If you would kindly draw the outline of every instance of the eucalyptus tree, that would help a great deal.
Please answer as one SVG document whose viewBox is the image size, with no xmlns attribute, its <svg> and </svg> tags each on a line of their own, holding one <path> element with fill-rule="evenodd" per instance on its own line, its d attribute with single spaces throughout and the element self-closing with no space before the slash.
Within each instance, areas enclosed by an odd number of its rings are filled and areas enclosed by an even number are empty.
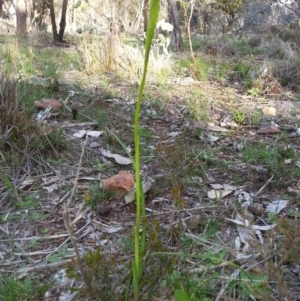
<svg viewBox="0 0 300 301">
<path fill-rule="evenodd" d="M 168 7 L 169 23 L 173 25 L 173 30 L 171 34 L 171 40 L 172 50 L 176 52 L 183 51 L 183 44 L 181 32 L 179 16 L 178 7 L 178 1 L 174 0 L 168 0 Z"/>
<path fill-rule="evenodd" d="M 53 38 L 55 43 L 59 45 L 62 43 L 66 43 L 65 42 L 63 39 L 64 34 L 66 25 L 66 17 L 68 4 L 68 0 L 62 0 L 61 19 L 59 25 L 60 26 L 59 33 L 57 30 L 55 13 L 54 6 L 54 2 L 53 0 L 49 0 L 48 5 L 49 5 L 51 22 L 52 28 Z"/>
<path fill-rule="evenodd" d="M 27 32 L 27 1 L 25 0 L 16 0 L 15 4 L 16 16 L 16 34 L 19 36 L 24 36 Z"/>
<path fill-rule="evenodd" d="M 224 31 L 228 33 L 232 33 L 234 23 L 240 16 L 239 14 L 242 7 L 243 3 L 244 0 L 217 0 L 212 3 L 212 4 L 215 8 L 219 10 L 225 15 L 227 23 L 227 27 Z"/>
</svg>

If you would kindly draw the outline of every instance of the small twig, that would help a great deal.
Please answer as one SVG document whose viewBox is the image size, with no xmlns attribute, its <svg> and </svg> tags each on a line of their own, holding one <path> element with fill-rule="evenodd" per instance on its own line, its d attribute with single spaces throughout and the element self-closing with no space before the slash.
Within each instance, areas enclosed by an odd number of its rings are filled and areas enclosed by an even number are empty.
<svg viewBox="0 0 300 301">
<path fill-rule="evenodd" d="M 273 178 L 273 174 L 272 176 L 259 190 L 255 195 L 256 198 L 259 194 L 263 193 L 262 192 L 268 185 L 272 180 Z"/>
<path fill-rule="evenodd" d="M 74 227 L 74 222 L 75 221 L 71 222 L 67 210 L 75 194 L 77 187 L 78 180 L 82 163 L 84 152 L 84 145 L 82 142 L 82 149 L 75 180 L 71 195 L 67 202 L 67 204 L 64 204 L 63 209 L 63 218 L 66 226 L 69 233 L 72 244 L 78 261 L 78 265 L 82 276 L 82 278 L 89 292 L 90 290 L 91 292 L 91 286 L 88 280 L 87 276 L 85 272 L 84 267 L 81 256 L 79 252 L 78 246 L 76 240 L 73 225 Z M 82 214 L 81 213 L 80 211 L 78 215 Z"/>
<path fill-rule="evenodd" d="M 18 241 L 17 240 L 21 241 L 25 241 L 30 240 L 28 241 L 35 240 L 47 240 L 65 237 L 66 237 L 70 234 L 57 234 L 59 235 L 43 236 L 36 236 L 21 238 L 14 238 L 14 241 Z M 11 241 L 11 239 L 4 239 L 0 240 L 0 242 L 7 241 Z"/>
<path fill-rule="evenodd" d="M 19 274 L 17 278 L 20 279 L 26 276 L 28 272 L 40 270 L 44 270 L 46 268 L 55 268 L 63 265 L 66 263 L 71 262 L 71 259 L 68 259 L 63 261 L 47 264 L 49 263 L 44 263 L 34 266 L 30 267 L 22 268 L 17 271 L 17 274 Z"/>
<path fill-rule="evenodd" d="M 31 252 L 25 253 L 27 252 L 17 253 L 13 253 L 14 255 L 19 256 L 25 256 L 23 255 L 29 256 L 46 255 L 52 254 L 58 251 L 56 248 L 54 250 L 44 251 L 37 251 Z M 76 255 L 74 254 L 68 254 L 70 255 L 65 255 L 65 257 L 73 257 Z M 73 249 L 69 248 L 68 247 L 67 251 L 73 251 Z"/>
<path fill-rule="evenodd" d="M 96 122 L 85 122 L 83 123 L 70 123 L 66 124 L 54 125 L 54 126 L 62 128 L 80 127 L 89 126 L 96 126 L 99 124 Z"/>
<path fill-rule="evenodd" d="M 43 186 L 47 186 L 54 183 L 61 182 L 63 177 L 63 179 L 68 179 L 74 177 L 73 173 L 72 175 L 60 176 L 61 177 L 55 176 L 54 175 L 54 179 L 50 180 L 49 182 L 45 182 L 42 184 L 40 185 Z"/>
</svg>

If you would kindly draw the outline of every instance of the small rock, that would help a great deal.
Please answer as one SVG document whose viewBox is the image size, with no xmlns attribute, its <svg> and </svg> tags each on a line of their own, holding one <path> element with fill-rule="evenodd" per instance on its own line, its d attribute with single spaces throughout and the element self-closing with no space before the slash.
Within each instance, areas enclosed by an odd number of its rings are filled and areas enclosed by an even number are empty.
<svg viewBox="0 0 300 301">
<path fill-rule="evenodd" d="M 262 111 L 264 115 L 269 116 L 276 116 L 276 109 L 273 107 L 264 107 Z"/>
<path fill-rule="evenodd" d="M 216 113 L 217 114 L 213 114 L 212 118 L 217 121 L 221 120 L 222 116 L 221 118 L 221 115 Z"/>
<path fill-rule="evenodd" d="M 269 126 L 267 127 L 263 127 L 257 130 L 257 133 L 262 134 L 275 134 L 280 132 L 280 129 L 277 127 L 273 126 Z"/>
<path fill-rule="evenodd" d="M 228 145 L 232 145 L 233 143 L 232 139 L 228 137 L 227 136 L 224 140 L 224 142 Z"/>
<path fill-rule="evenodd" d="M 91 142 L 89 145 L 90 148 L 97 148 L 101 146 L 101 144 L 97 142 Z"/>
<path fill-rule="evenodd" d="M 197 228 L 198 228 L 200 224 L 202 219 L 201 215 L 193 215 L 190 220 L 189 219 L 188 225 L 191 230 L 197 230 Z"/>
<path fill-rule="evenodd" d="M 120 197 L 121 197 L 129 193 L 134 187 L 135 182 L 134 177 L 132 174 L 127 171 L 120 171 L 118 174 L 112 177 L 102 181 L 102 185 L 104 190 L 114 192 Z"/>
<path fill-rule="evenodd" d="M 227 123 L 227 127 L 228 126 L 231 128 L 237 128 L 238 126 L 238 124 L 234 121 L 230 121 Z"/>
<path fill-rule="evenodd" d="M 251 204 L 248 208 L 249 212 L 257 216 L 259 216 L 263 214 L 264 212 L 264 208 L 262 204 L 256 203 Z"/>
<path fill-rule="evenodd" d="M 234 82 L 232 86 L 234 89 L 239 89 L 240 87 L 240 86 L 239 82 Z"/>
<path fill-rule="evenodd" d="M 100 207 L 98 210 L 98 213 L 100 217 L 107 217 L 109 214 L 112 208 L 108 206 L 103 206 L 104 207 Z"/>
</svg>

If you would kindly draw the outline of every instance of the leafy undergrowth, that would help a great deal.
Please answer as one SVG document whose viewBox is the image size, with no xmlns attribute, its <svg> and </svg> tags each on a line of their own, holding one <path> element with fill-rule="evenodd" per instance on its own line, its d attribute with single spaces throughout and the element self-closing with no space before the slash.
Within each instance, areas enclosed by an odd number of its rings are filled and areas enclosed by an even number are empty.
<svg viewBox="0 0 300 301">
<path fill-rule="evenodd" d="M 296 100 L 300 96 L 293 90 L 275 89 L 280 81 L 268 72 L 264 77 L 254 77 L 249 68 L 261 64 L 261 54 L 268 51 L 260 45 L 248 48 L 242 43 L 231 43 L 226 39 L 224 46 L 212 41 L 203 46 L 196 61 L 180 57 L 174 57 L 177 73 L 156 83 L 151 80 L 144 94 L 140 126 L 142 175 L 144 181 L 152 185 L 146 196 L 147 217 L 142 221 L 147 230 L 147 250 L 143 257 L 144 271 L 141 291 L 144 300 L 255 300 L 296 300 L 299 290 L 299 236 L 298 216 L 300 184 L 298 128 L 300 108 Z M 107 156 L 107 151 L 127 158 L 127 154 L 116 139 L 115 134 L 133 155 L 133 116 L 137 91 L 135 83 L 137 74 L 132 80 L 110 75 L 97 76 L 87 75 L 81 64 L 75 65 L 74 50 L 57 51 L 50 48 L 44 53 L 25 47 L 11 59 L 11 63 L 21 54 L 40 53 L 33 69 L 28 72 L 30 54 L 18 68 L 22 79 L 17 83 L 5 76 L 1 77 L 1 106 L 7 114 L 1 111 L 0 190 L 0 269 L 6 275 L 13 275 L 12 282 L 16 287 L 13 299 L 4 291 L 2 300 L 23 300 L 21 296 L 28 294 L 28 300 L 57 300 L 75 295 L 79 300 L 124 300 L 132 297 L 131 266 L 133 260 L 135 207 L 134 202 L 126 204 L 123 198 L 103 190 L 100 183 L 122 170 L 133 171 L 132 164 L 121 165 Z M 72 246 L 62 215 L 62 206 L 69 198 L 75 181 L 77 188 L 69 212 L 72 217 L 76 216 L 83 204 L 86 210 L 75 226 L 75 234 L 91 289 L 84 287 Z M 60 99 L 64 107 L 58 112 L 52 112 L 37 121 L 38 111 L 33 104 L 42 98 Z M 41 281 L 51 283 L 51 288 L 44 294 L 43 290 L 32 291 L 33 282 L 29 281 L 34 273 Z M 62 55 L 60 65 L 49 58 L 58 54 Z M 82 164 L 78 165 L 82 143 L 85 147 Z M 276 114 L 267 114 L 265 108 L 271 108 L 276 109 Z M 246 63 L 251 49 L 253 64 Z M 60 85 L 54 87 L 52 79 L 59 79 Z M 17 66 L 4 69 L 8 75 Z M 3 287 L 8 288 L 12 283 L 4 281 Z M 289 87 L 293 89 L 298 83 L 292 82 Z M 240 56 L 232 57 L 232 49 Z M 50 85 L 44 82 L 51 76 Z M 64 72 L 55 72 L 59 66 Z M 74 181 L 79 168 L 79 178 Z"/>
</svg>

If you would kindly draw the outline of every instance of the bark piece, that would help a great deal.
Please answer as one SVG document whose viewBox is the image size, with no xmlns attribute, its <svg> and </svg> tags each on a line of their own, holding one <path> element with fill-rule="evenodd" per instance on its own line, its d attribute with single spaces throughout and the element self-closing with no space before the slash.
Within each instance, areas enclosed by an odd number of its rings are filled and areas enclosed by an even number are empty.
<svg viewBox="0 0 300 301">
<path fill-rule="evenodd" d="M 135 182 L 134 177 L 132 174 L 126 171 L 120 171 L 118 174 L 112 177 L 102 181 L 102 185 L 104 190 L 114 192 L 120 197 L 124 196 L 125 195 L 131 191 L 134 187 Z"/>
<path fill-rule="evenodd" d="M 56 109 L 61 109 L 62 107 L 62 105 L 58 100 L 54 99 L 49 99 L 43 98 L 39 101 L 35 101 L 35 106 L 38 108 L 46 108 L 50 107 Z"/>
</svg>

